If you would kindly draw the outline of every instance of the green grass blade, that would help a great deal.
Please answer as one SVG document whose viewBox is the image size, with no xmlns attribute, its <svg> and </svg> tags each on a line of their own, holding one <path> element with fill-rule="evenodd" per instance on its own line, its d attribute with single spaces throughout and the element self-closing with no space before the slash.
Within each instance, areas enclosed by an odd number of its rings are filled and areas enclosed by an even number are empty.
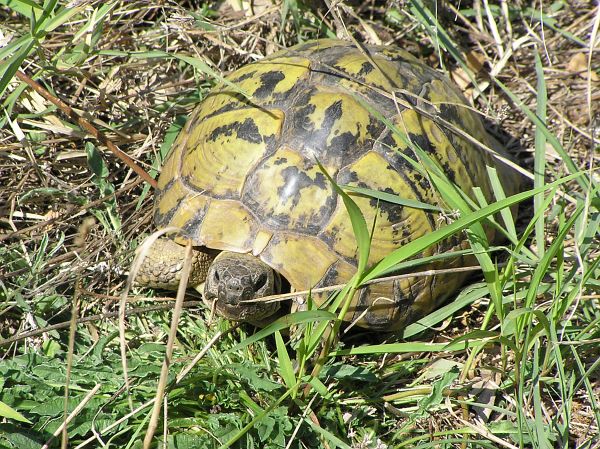
<svg viewBox="0 0 600 449">
<path fill-rule="evenodd" d="M 560 7 L 568 7 L 567 5 L 559 2 L 550 5 L 550 8 L 545 7 L 544 10 L 536 9 L 532 7 L 524 8 L 522 11 L 523 20 L 538 22 L 543 26 L 545 26 L 559 33 L 570 40 L 578 46 L 584 48 L 589 44 L 572 33 L 559 27 L 557 19 Z"/>
<path fill-rule="evenodd" d="M 425 257 L 415 258 L 401 262 L 388 271 L 381 274 L 381 276 L 391 275 L 401 270 L 413 269 L 413 271 L 418 271 L 418 267 L 423 265 L 450 259 L 461 256 L 474 254 L 472 249 L 466 249 L 464 250 L 450 251 Z M 502 247 L 494 247 L 489 249 L 491 250 L 499 251 L 506 249 Z"/>
<path fill-rule="evenodd" d="M 488 294 L 489 290 L 486 286 L 478 285 L 464 290 L 453 300 L 444 306 L 438 309 L 421 319 L 411 324 L 404 329 L 402 333 L 402 338 L 407 339 L 427 330 L 443 321 L 457 311 L 462 309 Z"/>
<path fill-rule="evenodd" d="M 342 199 L 349 216 L 358 248 L 359 257 L 358 258 L 358 273 L 363 273 L 366 268 L 368 262 L 371 242 L 371 236 L 364 217 L 360 209 L 350 196 L 344 192 L 321 164 L 317 161 L 319 167 L 321 171 L 327 178 L 335 191 Z"/>
<path fill-rule="evenodd" d="M 570 346 L 571 352 L 580 372 L 581 376 L 572 390 L 577 391 L 584 385 L 587 394 L 590 399 L 591 406 L 591 410 L 594 415 L 596 422 L 600 422 L 600 398 L 597 397 L 597 387 L 592 380 L 600 368 L 600 358 L 596 360 L 587 368 L 585 364 L 576 350 L 577 346 Z"/>
<path fill-rule="evenodd" d="M 450 54 L 452 57 L 460 66 L 469 79 L 478 95 L 482 97 L 487 104 L 487 98 L 481 90 L 471 69 L 463 57 L 463 53 L 436 17 L 423 1 L 419 0 L 410 0 L 410 10 L 429 34 L 432 42 L 437 49 L 437 54 L 441 55 L 440 47 L 444 51 Z M 440 56 L 439 60 L 441 67 L 445 66 L 443 60 Z"/>
<path fill-rule="evenodd" d="M 507 208 L 500 211 L 507 237 L 514 242 L 518 240 L 518 236 L 515 225 L 515 221 L 510 208 Z M 505 199 L 506 197 L 502 184 L 497 174 L 497 170 L 492 167 L 487 167 L 487 171 L 494 196 L 497 201 Z"/>
<path fill-rule="evenodd" d="M 224 444 L 218 447 L 220 449 L 226 449 L 230 447 L 237 441 L 245 435 L 254 425 L 265 417 L 287 398 L 291 393 L 293 389 L 289 389 L 273 403 L 268 407 L 261 412 L 256 415 L 252 420 L 239 431 L 229 440 Z"/>
<path fill-rule="evenodd" d="M 330 443 L 334 445 L 334 447 L 344 449 L 351 449 L 353 448 L 344 442 L 332 433 L 318 425 L 314 423 L 309 419 L 305 419 L 305 421 L 313 430 L 319 434 Z"/>
<path fill-rule="evenodd" d="M 586 254 L 595 247 L 593 245 L 599 241 L 600 233 L 600 202 L 600 183 L 594 180 L 593 176 L 589 176 L 592 188 L 586 194 L 584 199 L 585 211 L 581 216 L 581 219 L 576 222 L 576 231 L 575 236 L 581 254 Z"/>
<path fill-rule="evenodd" d="M 3 95 L 8 85 L 12 80 L 16 73 L 18 71 L 22 64 L 36 44 L 35 40 L 29 38 L 26 44 L 25 44 L 11 57 L 7 61 L 2 64 L 6 64 L 6 68 L 2 74 L 0 81 L 0 97 Z"/>
<path fill-rule="evenodd" d="M 62 8 L 53 16 L 45 24 L 44 28 L 44 32 L 47 33 L 55 30 L 59 27 L 63 25 L 76 15 L 83 11 L 87 6 L 86 4 L 82 4 L 72 8 Z"/>
<path fill-rule="evenodd" d="M 4 418 L 22 422 L 32 424 L 31 422 L 20 413 L 11 407 L 4 403 L 5 402 L 0 401 L 0 416 Z"/>
<path fill-rule="evenodd" d="M 341 186 L 345 190 L 355 193 L 374 198 L 394 204 L 402 205 L 403 206 L 417 209 L 428 210 L 439 212 L 445 212 L 441 207 L 410 199 L 403 198 L 397 195 L 375 190 L 353 186 L 345 185 Z"/>
<path fill-rule="evenodd" d="M 313 322 L 327 320 L 334 320 L 336 315 L 324 310 L 312 310 L 308 311 L 299 311 L 285 316 L 278 319 L 257 333 L 237 344 L 227 351 L 227 353 L 232 353 L 249 345 L 257 341 L 261 340 L 274 333 L 293 326 L 307 322 Z"/>
<path fill-rule="evenodd" d="M 597 258 L 584 271 L 584 273 L 580 280 L 577 284 L 576 288 L 571 288 L 566 297 L 563 301 L 555 301 L 553 304 L 554 313 L 553 314 L 553 320 L 558 321 L 573 303 L 581 293 L 584 286 L 589 285 L 590 289 L 596 288 L 598 291 L 600 285 L 596 284 L 595 286 L 591 285 L 591 281 L 600 279 L 600 258 Z M 572 285 L 573 281 L 568 278 L 564 285 Z M 579 335 L 580 338 L 584 338 L 583 335 Z M 569 322 L 565 322 L 565 327 Z M 572 278 L 574 278 L 575 273 L 574 273 Z M 564 292 L 559 292 L 560 294 Z"/>
<path fill-rule="evenodd" d="M 32 11 L 38 16 L 42 14 L 43 8 L 36 2 L 32 0 L 0 0 L 0 4 L 4 4 L 10 9 L 28 18 L 31 16 Z"/>
<path fill-rule="evenodd" d="M 480 341 L 469 340 L 457 343 L 431 343 L 417 342 L 395 343 L 372 345 L 365 345 L 347 349 L 339 349 L 330 353 L 331 356 L 347 356 L 364 355 L 409 353 L 439 352 L 461 350 L 481 345 Z"/>
<path fill-rule="evenodd" d="M 28 34 L 25 35 L 13 40 L 5 46 L 0 49 L 0 62 L 2 62 L 0 65 L 0 76 L 4 73 L 6 69 L 6 62 L 5 60 L 15 53 L 24 45 L 26 45 L 29 40 L 31 40 L 31 36 Z"/>
<path fill-rule="evenodd" d="M 511 256 L 507 262 L 507 266 L 504 277 L 511 276 L 513 266 L 515 262 L 515 258 L 519 257 L 522 262 L 531 265 L 535 265 L 539 262 L 539 258 L 528 249 L 525 244 L 533 231 L 536 223 L 540 216 L 542 216 L 553 200 L 554 196 L 556 193 L 556 187 L 550 191 L 550 194 L 546 196 L 540 210 L 536 212 L 534 216 L 523 231 L 521 231 L 521 236 L 515 245 L 515 247 Z M 503 280 L 503 285 L 507 280 Z"/>
<path fill-rule="evenodd" d="M 572 231 L 573 225 L 584 209 L 583 205 L 580 203 L 571 216 L 557 234 L 553 242 L 538 264 L 531 279 L 528 294 L 525 301 L 525 307 L 532 307 L 535 301 L 537 288 L 540 284 L 548 271 L 550 265 L 553 261 L 562 245 L 564 244 L 564 240 L 568 233 Z"/>
<path fill-rule="evenodd" d="M 535 64 L 537 79 L 537 101 L 536 114 L 540 122 L 544 126 L 536 126 L 535 137 L 534 178 L 534 187 L 540 187 L 544 185 L 545 181 L 545 166 L 546 144 L 547 142 L 545 130 L 546 127 L 547 93 L 542 63 L 538 53 L 536 51 L 535 56 Z M 545 221 L 542 215 L 535 224 L 535 236 L 537 249 L 539 257 L 543 257 L 545 248 Z M 544 192 L 535 195 L 533 199 L 534 207 L 534 211 L 538 211 L 544 199 Z"/>
<path fill-rule="evenodd" d="M 276 345 L 279 364 L 279 370 L 278 370 L 288 389 L 292 389 L 297 383 L 295 376 L 294 371 L 291 360 L 288 353 L 282 336 L 280 331 L 275 331 L 275 339 Z M 294 397 L 294 394 L 291 396 Z"/>
<path fill-rule="evenodd" d="M 560 143 L 557 137 L 551 132 L 534 112 L 504 84 L 496 78 L 493 78 L 494 82 L 503 90 L 520 109 L 535 125 L 544 135 L 546 139 L 558 153 L 571 174 L 579 172 L 577 166 L 564 148 Z M 577 181 L 583 189 L 587 190 L 589 188 L 587 180 L 583 177 L 578 177 Z"/>
<path fill-rule="evenodd" d="M 379 277 L 383 273 L 393 268 L 399 263 L 416 254 L 422 251 L 431 245 L 440 241 L 456 232 L 466 228 L 490 215 L 494 214 L 505 208 L 517 203 L 521 202 L 541 191 L 559 186 L 571 180 L 582 176 L 582 173 L 575 173 L 539 188 L 519 193 L 508 198 L 497 202 L 474 212 L 468 216 L 460 219 L 429 234 L 412 241 L 388 255 L 373 267 L 362 280 L 364 282 Z"/>
<path fill-rule="evenodd" d="M 452 342 L 448 344 L 448 347 L 456 347 L 465 342 L 470 342 L 477 343 L 479 346 L 478 351 L 482 346 L 482 345 L 495 340 L 511 348 L 513 350 L 517 352 L 518 348 L 514 342 L 497 332 L 479 329 L 467 333 L 456 338 Z"/>
<path fill-rule="evenodd" d="M 53 11 L 59 0 L 45 0 L 42 13 L 39 17 L 35 15 L 31 16 L 32 30 L 32 34 L 39 37 L 45 34 L 45 28 L 44 26 L 47 20 L 49 20 L 52 16 Z"/>
<path fill-rule="evenodd" d="M 561 398 L 570 398 L 569 387 L 574 381 L 574 376 L 567 376 L 565 370 L 565 365 L 562 352 L 553 349 L 560 347 L 561 342 L 557 335 L 555 319 L 551 317 L 549 324 L 548 338 L 550 343 L 547 347 L 546 351 L 546 355 L 543 366 L 541 367 L 543 371 L 548 371 L 551 364 L 556 370 L 557 374 L 556 378 L 560 391 Z M 560 406 L 561 410 L 560 417 L 563 427 L 561 434 L 563 441 L 567 441 L 563 438 L 568 438 L 568 429 L 570 428 L 571 414 L 569 401 L 562 401 Z"/>
<path fill-rule="evenodd" d="M 410 0 L 410 9 L 421 24 L 430 35 L 432 42 L 438 49 L 437 54 L 441 55 L 440 47 L 452 55 L 455 60 L 459 63 L 472 80 L 473 76 L 456 44 L 455 44 L 450 36 L 425 4 L 419 0 Z"/>
<path fill-rule="evenodd" d="M 187 63 L 193 67 L 197 69 L 231 88 L 242 95 L 247 99 L 251 101 L 252 97 L 249 93 L 245 91 L 235 84 L 228 80 L 219 73 L 214 70 L 205 62 L 197 58 L 181 54 L 172 54 L 164 53 L 163 57 L 176 58 Z"/>
<path fill-rule="evenodd" d="M 542 449 L 552 449 L 553 447 L 547 437 L 547 432 L 543 421 L 544 415 L 542 404 L 541 390 L 539 381 L 534 381 L 532 385 L 534 418 L 534 423 L 536 446 Z M 540 373 L 539 358 L 540 356 L 539 339 L 536 343 L 535 348 L 532 352 L 531 360 L 533 373 Z"/>
</svg>

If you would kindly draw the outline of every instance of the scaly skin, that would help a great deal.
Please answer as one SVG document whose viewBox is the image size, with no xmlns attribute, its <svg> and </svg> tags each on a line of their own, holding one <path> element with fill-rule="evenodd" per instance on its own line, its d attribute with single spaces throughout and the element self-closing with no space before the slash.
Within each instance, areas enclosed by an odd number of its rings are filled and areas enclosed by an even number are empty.
<svg viewBox="0 0 600 449">
<path fill-rule="evenodd" d="M 205 302 L 211 303 L 215 300 L 216 311 L 222 316 L 231 320 L 246 321 L 256 325 L 262 325 L 274 317 L 280 306 L 280 302 L 267 303 L 247 301 L 268 296 L 280 292 L 280 279 L 273 269 L 259 259 L 249 254 L 245 254 L 223 251 L 215 259 L 211 265 L 208 272 L 203 295 Z"/>
<path fill-rule="evenodd" d="M 233 320 L 247 321 L 257 325 L 264 325 L 269 317 L 273 317 L 279 309 L 279 303 L 246 302 L 280 292 L 280 276 L 259 259 L 251 255 L 228 252 L 205 251 L 192 249 L 192 262 L 188 285 L 203 294 L 203 301 L 212 308 L 212 302 L 216 300 L 216 310 L 221 316 Z M 186 248 L 167 238 L 159 238 L 149 250 L 139 270 L 136 280 L 136 285 L 172 290 L 176 290 L 180 283 Z"/>
<path fill-rule="evenodd" d="M 167 238 L 158 238 L 149 250 L 139 270 L 136 280 L 136 285 L 175 290 L 178 288 L 184 261 L 185 253 L 185 247 L 176 243 L 172 240 Z M 192 252 L 192 264 L 188 284 L 191 288 L 199 288 L 205 281 L 210 266 L 215 256 L 215 252 L 205 252 L 194 249 Z"/>
</svg>

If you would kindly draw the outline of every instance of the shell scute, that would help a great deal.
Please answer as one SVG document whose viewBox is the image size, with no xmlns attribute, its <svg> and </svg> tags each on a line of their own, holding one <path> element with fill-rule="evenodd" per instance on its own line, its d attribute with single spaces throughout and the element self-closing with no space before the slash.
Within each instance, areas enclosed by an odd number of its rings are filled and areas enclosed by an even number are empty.
<svg viewBox="0 0 600 449">
<path fill-rule="evenodd" d="M 360 209 L 369 227 L 374 226 L 369 262 L 375 262 L 410 240 L 431 231 L 432 226 L 425 212 L 421 209 L 404 207 L 400 205 L 379 201 L 371 197 L 352 194 L 353 199 Z M 395 194 L 405 199 L 420 200 L 414 192 L 415 187 L 403 172 L 399 172 L 390 165 L 384 156 L 374 151 L 370 151 L 355 162 L 343 168 L 337 178 L 339 184 L 354 186 Z M 355 260 L 357 250 L 352 227 L 343 204 L 341 202 L 329 222 L 320 234 L 323 239 L 329 243 L 332 249 L 345 258 Z"/>
<path fill-rule="evenodd" d="M 272 229 L 288 229 L 303 233 L 315 234 L 319 231 L 335 206 L 335 195 L 332 187 L 327 181 L 315 160 L 308 159 L 298 152 L 290 148 L 280 147 L 276 153 L 269 157 L 264 159 L 248 177 L 243 195 L 242 200 L 266 226 Z"/>
<path fill-rule="evenodd" d="M 237 200 L 223 200 L 211 199 L 209 206 L 203 216 L 201 222 L 196 228 L 195 240 L 198 244 L 225 250 L 229 250 L 241 252 L 251 252 L 256 235 L 260 228 L 260 225 L 249 210 Z"/>
<path fill-rule="evenodd" d="M 341 56 L 336 62 L 334 67 L 346 75 L 342 85 L 347 84 L 358 83 L 363 86 L 371 92 L 376 89 L 386 93 L 400 86 L 410 88 L 410 77 L 398 69 L 398 63 L 387 59 L 375 53 L 371 55 L 371 61 L 365 59 L 364 54 L 350 52 Z"/>
<path fill-rule="evenodd" d="M 286 145 L 300 149 L 307 158 L 318 159 L 323 163 L 339 167 L 346 161 L 355 158 L 363 152 L 372 140 L 370 125 L 373 119 L 367 110 L 350 95 L 328 90 L 317 86 L 312 89 L 305 91 L 295 100 L 288 113 L 289 118 L 286 122 L 283 134 L 283 141 Z"/>
<path fill-rule="evenodd" d="M 181 175 L 186 181 L 189 187 L 199 192 L 209 191 L 214 197 L 239 198 L 250 168 L 256 165 L 270 152 L 275 151 L 275 143 L 280 136 L 284 118 L 283 112 L 278 110 L 243 109 L 231 111 L 206 119 L 192 131 L 186 152 L 182 156 Z"/>
<path fill-rule="evenodd" d="M 284 276 L 288 280 L 293 280 L 294 285 L 317 286 L 325 274 L 339 259 L 322 240 L 311 236 L 286 232 L 275 234 L 263 251 L 260 255 L 261 259 Z"/>
<path fill-rule="evenodd" d="M 269 106 L 280 100 L 286 100 L 288 93 L 297 85 L 305 83 L 310 74 L 310 61 L 304 57 L 281 57 L 271 61 L 265 60 L 240 68 L 228 78 L 238 89 L 249 97 L 259 106 Z M 242 103 L 249 101 L 246 97 L 240 96 L 229 86 L 222 84 L 216 87 L 216 97 L 220 96 L 236 94 L 236 100 Z M 218 100 L 219 105 L 227 99 L 223 98 Z"/>
</svg>

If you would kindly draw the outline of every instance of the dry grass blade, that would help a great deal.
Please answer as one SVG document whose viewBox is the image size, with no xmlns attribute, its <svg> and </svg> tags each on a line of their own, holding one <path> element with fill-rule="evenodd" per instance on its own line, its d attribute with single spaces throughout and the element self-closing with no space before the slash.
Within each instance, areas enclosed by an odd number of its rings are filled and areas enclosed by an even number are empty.
<svg viewBox="0 0 600 449">
<path fill-rule="evenodd" d="M 156 232 L 147 238 L 139 247 L 135 258 L 132 264 L 125 288 L 122 294 L 119 304 L 119 321 L 118 319 L 121 358 L 122 362 L 123 373 L 126 391 L 129 393 L 129 380 L 127 364 L 127 355 L 126 338 L 125 334 L 126 330 L 125 326 L 126 308 L 128 294 L 135 280 L 141 266 L 147 253 L 154 242 L 163 235 L 170 232 L 178 232 L 179 228 L 166 228 Z M 130 398 L 130 409 L 134 408 Z M 187 286 L 187 278 L 184 286 Z"/>
<path fill-rule="evenodd" d="M 144 449 L 148 449 L 151 447 L 154 434 L 157 427 L 161 409 L 162 400 L 165 390 L 175 342 L 178 327 L 184 298 L 192 263 L 192 243 L 190 240 L 186 246 L 184 262 L 181 274 L 181 278 L 177 294 L 176 302 L 171 320 L 171 325 L 165 350 L 165 354 L 157 387 L 154 405 L 143 443 Z"/>
<path fill-rule="evenodd" d="M 62 433 L 67 427 L 72 420 L 84 409 L 87 404 L 96 394 L 101 387 L 98 383 L 94 388 L 89 391 L 83 399 L 78 405 L 64 420 L 52 436 L 40 449 L 48 449 L 53 439 Z"/>
<path fill-rule="evenodd" d="M 468 266 L 446 269 L 433 269 L 383 277 L 367 281 L 360 285 L 365 286 L 396 280 L 418 277 L 432 276 L 442 274 L 456 273 L 481 270 L 481 266 Z M 246 301 L 248 302 L 277 302 L 292 299 L 301 296 L 306 296 L 319 293 L 333 292 L 343 288 L 346 284 L 338 284 L 329 286 L 311 289 L 312 290 L 296 291 L 289 293 L 267 296 Z"/>
<path fill-rule="evenodd" d="M 154 403 L 155 399 L 152 399 L 142 404 L 135 409 L 126 414 L 122 417 L 109 425 L 96 432 L 96 435 L 89 438 L 78 445 L 73 449 L 81 449 L 87 446 L 98 439 L 98 443 L 102 444 L 100 436 L 104 435 L 136 415 L 150 406 Z"/>
<path fill-rule="evenodd" d="M 598 47 L 600 45 L 598 32 L 600 28 L 600 4 L 597 4 L 591 33 L 590 34 L 589 47 L 587 63 L 587 107 L 590 126 L 593 122 L 592 97 L 592 74 L 594 73 L 592 68 L 593 54 L 595 52 L 600 51 Z"/>
</svg>

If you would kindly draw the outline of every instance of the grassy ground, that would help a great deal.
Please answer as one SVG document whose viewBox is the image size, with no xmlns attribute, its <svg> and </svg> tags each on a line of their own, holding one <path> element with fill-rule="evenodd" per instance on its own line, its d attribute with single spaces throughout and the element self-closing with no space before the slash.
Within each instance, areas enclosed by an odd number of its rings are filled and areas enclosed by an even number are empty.
<svg viewBox="0 0 600 449">
<path fill-rule="evenodd" d="M 205 4 L 192 1 L 123 2 L 0 0 L 0 339 L 0 448 L 67 447 L 96 447 L 139 448 L 148 432 L 172 315 L 172 298 L 151 298 L 133 290 L 124 341 L 120 339 L 116 313 L 134 248 L 151 230 L 152 189 L 101 143 L 16 76 L 19 69 L 73 108 L 154 177 L 186 116 L 222 74 L 287 46 L 319 36 L 354 36 L 358 41 L 399 45 L 451 76 L 490 121 L 490 131 L 500 137 L 525 170 L 527 196 L 516 231 L 508 230 L 512 241 L 498 273 L 491 258 L 481 260 L 488 273 L 463 288 L 454 301 L 430 317 L 431 328 L 412 326 L 394 339 L 355 332 L 332 347 L 318 377 L 311 376 L 306 344 L 317 341 L 308 331 L 294 344 L 272 329 L 257 335 L 254 329 L 214 319 L 196 302 L 186 302 L 172 346 L 173 355 L 153 445 L 159 447 L 189 448 L 212 447 L 321 448 L 450 447 L 600 447 L 600 289 L 599 244 L 600 8 L 589 1 L 494 2 L 374 1 L 324 4 L 258 1 L 251 6 L 235 1 Z M 129 387 L 125 384 L 119 343 L 126 343 Z"/>
</svg>

